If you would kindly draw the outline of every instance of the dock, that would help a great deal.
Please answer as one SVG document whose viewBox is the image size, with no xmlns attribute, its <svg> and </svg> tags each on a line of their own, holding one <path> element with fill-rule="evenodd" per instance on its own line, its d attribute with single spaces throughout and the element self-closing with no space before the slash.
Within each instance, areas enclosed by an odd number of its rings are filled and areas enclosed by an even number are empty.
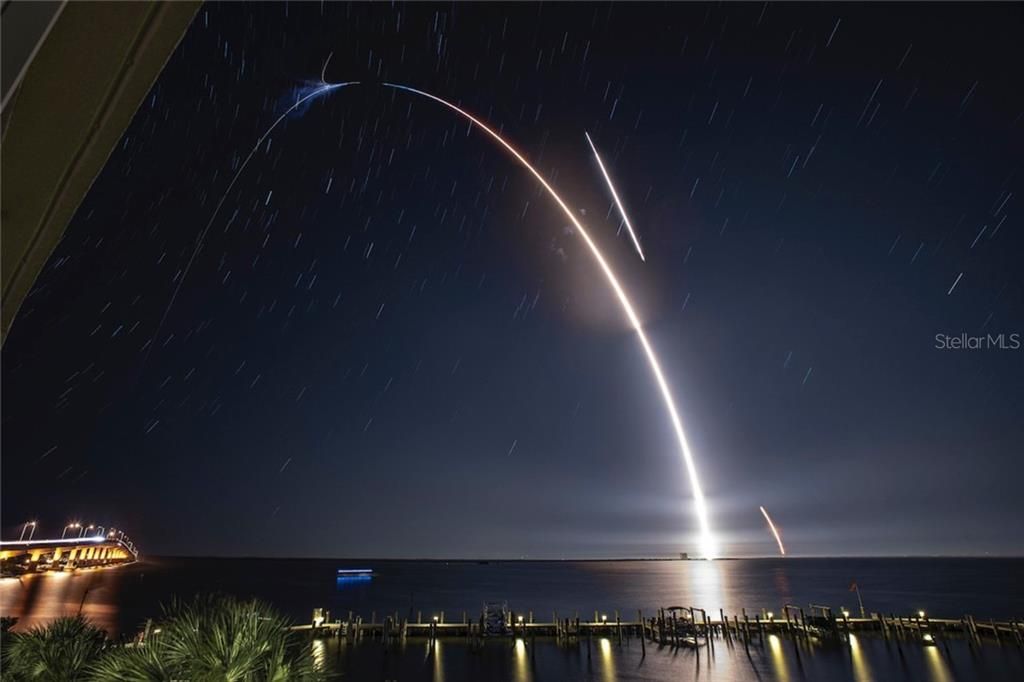
<svg viewBox="0 0 1024 682">
<path fill-rule="evenodd" d="M 909 615 L 877 614 L 854 617 L 847 612 L 834 613 L 829 607 L 811 605 L 807 608 L 786 604 L 778 614 L 765 610 L 728 616 L 720 610 L 716 617 L 708 615 L 704 609 L 687 606 L 672 606 L 659 609 L 648 617 L 638 609 L 634 617 L 626 620 L 616 611 L 606 614 L 595 611 L 592 618 L 581 618 L 578 612 L 566 617 L 552 611 L 550 620 L 538 621 L 533 612 L 517 613 L 509 610 L 497 624 L 483 613 L 473 619 L 464 610 L 454 622 L 443 612 L 424 618 L 421 611 L 415 618 L 400 618 L 398 613 L 380 614 L 373 612 L 368 620 L 351 612 L 343 619 L 330 620 L 330 612 L 317 608 L 310 623 L 293 626 L 293 630 L 307 633 L 315 637 L 336 637 L 352 642 L 368 639 L 393 642 L 414 638 L 432 641 L 442 638 L 461 638 L 475 644 L 493 638 L 532 640 L 538 637 L 553 638 L 563 645 L 596 638 L 638 639 L 645 651 L 648 643 L 661 647 L 713 648 L 717 639 L 748 646 L 763 643 L 765 638 L 773 636 L 824 642 L 849 642 L 852 633 L 870 633 L 899 642 L 916 642 L 923 646 L 936 646 L 946 637 L 959 637 L 979 646 L 984 639 L 1002 645 L 1024 647 L 1024 619 L 1004 620 L 980 620 L 971 614 L 955 618 L 933 618 L 921 612 Z"/>
</svg>

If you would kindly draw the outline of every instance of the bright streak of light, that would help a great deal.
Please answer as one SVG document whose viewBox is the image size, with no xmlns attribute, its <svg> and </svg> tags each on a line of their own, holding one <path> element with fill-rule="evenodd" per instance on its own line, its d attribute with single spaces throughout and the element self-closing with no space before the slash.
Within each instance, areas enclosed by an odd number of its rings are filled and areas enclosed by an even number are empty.
<svg viewBox="0 0 1024 682">
<path fill-rule="evenodd" d="M 488 134 L 511 154 L 536 178 L 558 205 L 582 237 L 617 297 L 638 338 L 660 391 L 667 410 L 682 454 L 692 490 L 696 514 L 700 525 L 700 550 L 705 559 L 714 559 L 717 550 L 710 526 L 708 511 L 692 454 L 671 391 L 663 374 L 659 362 L 628 297 L 615 274 L 586 230 L 560 196 L 538 171 L 510 144 L 496 132 L 472 115 L 455 105 L 435 95 L 407 86 L 382 82 L 383 86 L 405 91 L 425 97 L 445 106 L 463 116 Z"/>
<path fill-rule="evenodd" d="M 771 531 L 774 536 L 779 548 L 781 555 L 785 556 L 786 552 L 782 542 L 780 534 L 769 515 L 763 506 L 759 506 L 760 510 L 768 524 Z"/>
<path fill-rule="evenodd" d="M 592 140 L 589 133 L 585 132 L 586 139 L 592 151 L 603 176 L 608 186 L 610 192 L 616 204 L 637 252 L 643 262 L 646 260 L 635 232 L 630 222 L 627 214 L 610 177 Z"/>
</svg>

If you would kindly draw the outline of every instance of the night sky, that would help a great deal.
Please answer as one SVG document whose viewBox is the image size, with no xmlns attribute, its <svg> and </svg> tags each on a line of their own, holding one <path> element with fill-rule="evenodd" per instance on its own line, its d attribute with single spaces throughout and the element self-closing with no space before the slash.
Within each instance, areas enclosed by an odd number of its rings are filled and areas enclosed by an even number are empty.
<svg viewBox="0 0 1024 682">
<path fill-rule="evenodd" d="M 1019 5 L 373 4 L 204 5 L 90 191 L 19 313 L 3 349 L 2 511 L 5 538 L 32 517 L 52 536 L 71 518 L 124 528 L 147 554 L 424 557 L 618 557 L 697 552 L 691 492 L 666 413 L 632 330 L 578 235 L 540 187 L 494 142 L 436 103 L 377 85 L 386 79 L 452 99 L 503 131 L 555 185 L 598 240 L 634 298 L 681 408 L 724 555 L 775 554 L 758 505 L 772 512 L 793 555 L 1019 554 L 1023 553 L 1024 349 L 937 349 L 936 335 L 1024 334 L 1021 161 L 1024 157 L 1024 12 Z M 327 57 L 326 80 L 365 82 L 310 101 L 273 132 L 229 193 L 183 283 L 182 272 L 236 168 L 266 127 L 319 80 Z M 601 151 L 641 239 L 648 261 L 637 258 L 583 137 L 586 129 Z"/>
</svg>

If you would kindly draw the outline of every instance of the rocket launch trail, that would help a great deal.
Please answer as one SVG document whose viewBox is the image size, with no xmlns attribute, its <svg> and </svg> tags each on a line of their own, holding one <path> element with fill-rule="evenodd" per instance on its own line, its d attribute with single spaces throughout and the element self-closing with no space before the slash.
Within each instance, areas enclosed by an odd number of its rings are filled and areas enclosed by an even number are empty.
<svg viewBox="0 0 1024 682">
<path fill-rule="evenodd" d="M 628 296 L 602 253 L 587 231 L 561 197 L 528 160 L 498 133 L 463 109 L 433 94 L 407 86 L 382 82 L 383 86 L 407 92 L 430 99 L 456 112 L 488 134 L 514 157 L 535 177 L 561 209 L 583 239 L 614 293 L 631 324 L 641 345 L 671 421 L 688 476 L 700 529 L 700 551 L 704 558 L 711 559 L 715 557 L 717 549 L 710 525 L 708 510 L 692 453 L 670 388 L 664 376 L 659 361 Z"/>
</svg>

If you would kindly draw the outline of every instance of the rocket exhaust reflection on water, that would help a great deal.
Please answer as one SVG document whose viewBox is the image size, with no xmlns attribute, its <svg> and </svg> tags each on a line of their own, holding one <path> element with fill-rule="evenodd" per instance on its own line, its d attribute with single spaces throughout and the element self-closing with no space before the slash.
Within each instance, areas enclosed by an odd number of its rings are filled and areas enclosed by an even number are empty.
<svg viewBox="0 0 1024 682">
<path fill-rule="evenodd" d="M 451 109 L 467 119 L 488 134 L 519 161 L 537 180 L 554 200 L 582 237 L 613 291 L 631 324 L 643 349 L 652 373 L 660 390 L 665 406 L 668 411 L 689 478 L 700 529 L 700 548 L 702 556 L 707 559 L 713 559 L 717 551 L 711 529 L 707 507 L 692 454 L 670 389 L 661 369 L 660 364 L 628 297 L 602 253 L 587 231 L 561 197 L 536 169 L 509 143 L 500 135 L 485 124 L 461 108 L 435 95 L 408 86 L 382 82 L 383 86 L 408 92 L 430 99 Z"/>
<path fill-rule="evenodd" d="M 759 506 L 760 510 L 768 524 L 771 531 L 778 545 L 781 555 L 785 556 L 786 552 L 781 539 L 780 534 L 777 529 L 772 520 L 763 506 Z"/>
</svg>

